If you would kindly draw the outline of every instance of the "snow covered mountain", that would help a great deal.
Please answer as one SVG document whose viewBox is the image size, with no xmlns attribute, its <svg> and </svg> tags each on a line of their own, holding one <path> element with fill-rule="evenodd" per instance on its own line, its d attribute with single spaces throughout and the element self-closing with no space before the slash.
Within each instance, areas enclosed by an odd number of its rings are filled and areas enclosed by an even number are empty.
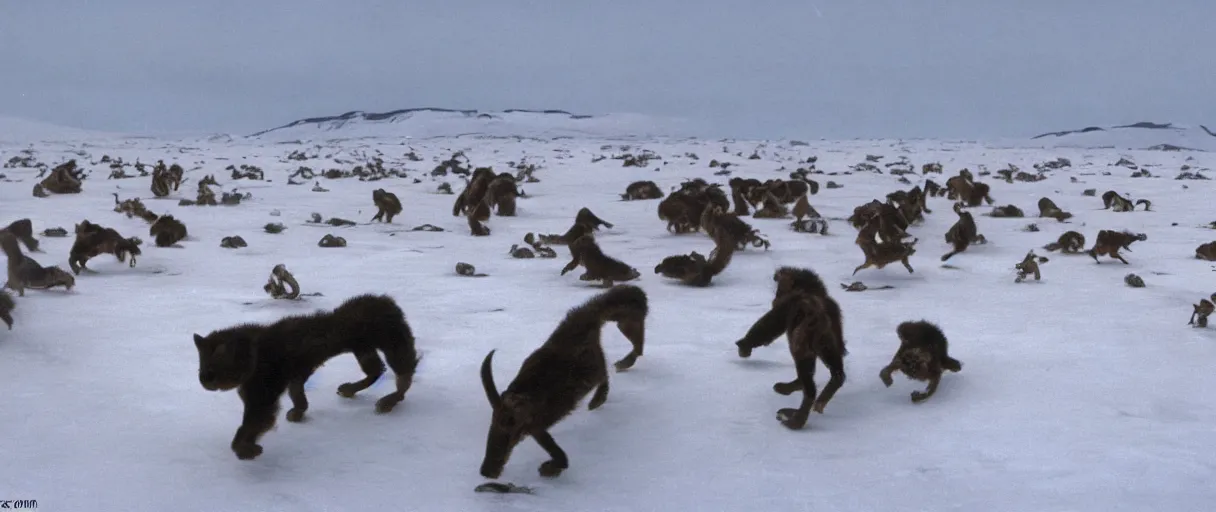
<svg viewBox="0 0 1216 512">
<path fill-rule="evenodd" d="M 1174 149 L 1216 151 L 1216 133 L 1204 125 L 1194 126 L 1177 125 L 1170 123 L 1139 122 L 1132 124 L 1106 127 L 1092 126 L 1080 129 L 1044 133 L 1034 137 L 1032 141 L 1043 143 L 1043 147 L 1064 147 L 1167 150 Z"/>
<path fill-rule="evenodd" d="M 321 139 L 328 140 L 402 137 L 421 138 L 466 136 L 517 137 L 544 139 L 579 137 L 622 139 L 695 136 L 700 130 L 687 120 L 623 113 L 599 115 L 580 115 L 561 110 L 529 110 L 511 109 L 499 112 L 437 108 L 403 109 L 380 113 L 353 111 L 341 115 L 303 119 L 275 128 L 252 134 L 250 138 L 266 141 L 309 140 Z"/>
</svg>

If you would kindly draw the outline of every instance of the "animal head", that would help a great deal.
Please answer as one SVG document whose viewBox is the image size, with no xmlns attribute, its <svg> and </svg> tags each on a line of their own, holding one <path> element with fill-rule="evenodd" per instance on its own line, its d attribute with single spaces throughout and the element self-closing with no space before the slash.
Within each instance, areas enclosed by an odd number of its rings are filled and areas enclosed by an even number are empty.
<svg viewBox="0 0 1216 512">
<path fill-rule="evenodd" d="M 481 378 L 486 395 L 492 409 L 492 416 L 487 436 L 486 449 L 480 471 L 483 477 L 494 479 L 499 477 L 514 448 L 528 435 L 528 431 L 534 420 L 536 405 L 529 397 L 509 391 L 504 395 L 500 395 L 493 380 L 492 367 L 492 357 L 496 351 L 492 350 L 488 353 L 481 366 Z"/>
<path fill-rule="evenodd" d="M 209 391 L 226 391 L 237 388 L 248 380 L 256 367 L 257 341 L 250 329 L 237 328 L 213 332 L 204 337 L 197 334 L 193 336 L 199 359 L 198 378 L 202 387 Z"/>
</svg>

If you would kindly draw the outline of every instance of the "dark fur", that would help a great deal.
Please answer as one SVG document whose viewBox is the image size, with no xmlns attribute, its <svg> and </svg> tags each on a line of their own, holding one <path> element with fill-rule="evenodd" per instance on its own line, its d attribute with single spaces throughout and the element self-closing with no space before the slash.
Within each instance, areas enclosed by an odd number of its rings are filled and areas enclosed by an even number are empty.
<svg viewBox="0 0 1216 512">
<path fill-rule="evenodd" d="M 771 243 L 759 235 L 759 231 L 753 228 L 746 222 L 733 213 L 727 213 L 725 208 L 718 205 L 709 204 L 702 213 L 699 224 L 711 238 L 717 239 L 717 231 L 726 231 L 728 237 L 736 242 L 738 249 L 745 249 L 749 244 L 755 247 L 762 247 L 767 251 Z"/>
<path fill-rule="evenodd" d="M 562 276 L 581 265 L 586 271 L 578 278 L 582 281 L 601 281 L 604 288 L 611 288 L 615 283 L 634 280 L 640 277 L 640 273 L 634 268 L 614 258 L 607 256 L 598 245 L 592 235 L 586 235 L 568 244 L 573 258 L 561 271 Z"/>
<path fill-rule="evenodd" d="M 377 351 L 381 351 L 396 376 L 396 390 L 376 401 L 376 412 L 388 413 L 402 400 L 409 389 L 419 360 L 415 351 L 414 338 L 402 311 L 389 296 L 361 295 L 348 299 L 331 312 L 319 311 L 309 315 L 287 316 L 269 325 L 244 324 L 212 332 L 205 337 L 194 334 L 194 340 L 199 356 L 199 382 L 208 391 L 225 391 L 237 389 L 244 404 L 243 420 L 231 443 L 232 451 L 242 460 L 254 459 L 263 452 L 257 440 L 275 425 L 281 395 L 286 391 L 294 405 L 285 418 L 292 422 L 302 421 L 309 404 L 304 393 L 304 384 L 312 373 L 329 359 L 348 352 L 354 354 L 367 377 L 358 381 L 346 383 L 338 387 L 338 394 L 348 398 L 369 387 L 384 373 L 384 363 Z"/>
<path fill-rule="evenodd" d="M 628 185 L 624 194 L 621 194 L 622 200 L 640 200 L 659 199 L 664 197 L 663 191 L 652 181 L 637 181 Z"/>
<path fill-rule="evenodd" d="M 171 215 L 161 215 L 151 225 L 149 229 L 149 235 L 155 238 L 155 245 L 158 247 L 169 247 L 186 238 L 188 234 L 186 226 Z"/>
<path fill-rule="evenodd" d="M 1104 255 L 1117 259 L 1125 264 L 1130 264 L 1119 253 L 1119 249 L 1130 250 L 1130 245 L 1136 241 L 1146 241 L 1148 237 L 1144 234 L 1137 234 L 1125 231 L 1119 232 L 1108 230 L 1101 230 L 1098 234 L 1095 241 L 1095 246 L 1086 252 L 1089 255 L 1094 259 L 1096 263 L 1100 263 L 1098 257 Z"/>
<path fill-rule="evenodd" d="M 941 261 L 946 261 L 956 254 L 963 252 L 972 244 L 978 242 L 980 238 L 977 227 L 972 214 L 962 209 L 962 203 L 955 203 L 954 210 L 959 217 L 958 221 L 948 230 L 945 236 L 946 242 L 952 244 L 954 250 L 941 257 Z"/>
<path fill-rule="evenodd" d="M 1014 265 L 1017 272 L 1017 276 L 1014 283 L 1019 283 L 1023 281 L 1033 274 L 1035 281 L 1041 280 L 1040 264 L 1048 262 L 1048 258 L 1037 256 L 1030 250 L 1021 262 Z"/>
<path fill-rule="evenodd" d="M 44 267 L 35 260 L 21 253 L 17 237 L 11 234 L 0 232 L 0 246 L 7 258 L 7 282 L 3 286 L 17 291 L 18 295 L 23 297 L 26 288 L 45 289 L 62 286 L 71 291 L 76 281 L 73 276 L 57 266 Z"/>
<path fill-rule="evenodd" d="M 377 208 L 377 212 L 370 221 L 380 220 L 388 224 L 392 222 L 393 217 L 401 213 L 403 209 L 402 203 L 396 195 L 381 188 L 373 191 L 373 203 Z"/>
<path fill-rule="evenodd" d="M 10 295 L 5 290 L 0 290 L 0 321 L 3 321 L 7 326 L 11 331 L 14 321 L 11 313 L 15 307 L 15 303 Z"/>
<path fill-rule="evenodd" d="M 497 177 L 490 181 L 487 187 L 485 202 L 496 211 L 499 216 L 516 216 L 517 208 L 517 199 L 520 195 L 514 176 L 508 173 L 500 173 Z"/>
<path fill-rule="evenodd" d="M 483 202 L 489 187 L 490 182 L 497 177 L 491 168 L 482 168 L 475 169 L 464 191 L 456 198 L 452 212 L 453 216 L 458 216 L 462 214 L 467 214 L 479 207 Z"/>
<path fill-rule="evenodd" d="M 1050 199 L 1046 197 L 1042 197 L 1038 202 L 1039 213 L 1039 217 L 1054 218 L 1059 221 L 1062 222 L 1072 217 L 1074 215 L 1062 210 Z"/>
<path fill-rule="evenodd" d="M 880 373 L 880 377 L 885 386 L 892 386 L 892 373 L 897 370 L 911 379 L 929 382 L 925 391 L 915 391 L 911 393 L 911 402 L 918 403 L 930 398 L 937 390 L 941 377 L 945 370 L 959 372 L 962 368 L 962 363 L 948 355 L 948 340 L 937 325 L 922 320 L 914 322 L 903 322 L 897 328 L 897 334 L 900 340 L 900 345 L 892 360 Z"/>
<path fill-rule="evenodd" d="M 1209 261 L 1216 261 L 1216 241 L 1207 243 L 1197 246 L 1195 253 L 1197 258 Z"/>
<path fill-rule="evenodd" d="M 845 381 L 843 358 L 848 354 L 842 334 L 841 314 L 838 304 L 826 294 L 813 293 L 797 288 L 775 300 L 772 309 L 760 318 L 736 344 L 740 358 L 750 357 L 754 348 L 769 345 L 784 332 L 789 342 L 789 349 L 795 363 L 797 378 L 789 382 L 778 382 L 772 388 L 785 396 L 802 389 L 803 395 L 800 407 L 779 409 L 777 419 L 789 429 L 800 429 L 805 425 L 812 410 L 820 413 Z M 818 395 L 814 377 L 816 358 L 829 369 L 831 376 L 822 393 Z"/>
<path fill-rule="evenodd" d="M 86 220 L 76 226 L 76 238 L 69 255 L 69 264 L 74 274 L 78 275 L 82 269 L 87 269 L 86 263 L 89 259 L 104 253 L 113 254 L 120 262 L 124 262 L 130 257 L 129 266 L 134 267 L 136 263 L 136 257 L 142 254 L 137 239 L 122 237 L 116 230 L 91 223 Z"/>
<path fill-rule="evenodd" d="M 1053 251 L 1060 250 L 1067 254 L 1074 254 L 1082 251 L 1086 241 L 1084 235 L 1075 231 L 1069 231 L 1061 234 L 1057 241 L 1047 245 L 1043 248 L 1049 251 Z"/>
<path fill-rule="evenodd" d="M 731 190 L 731 197 L 734 204 L 734 214 L 741 216 L 746 216 L 750 214 L 749 205 L 749 198 L 752 190 L 761 186 L 761 182 L 753 178 L 740 178 L 736 177 L 729 180 L 728 185 Z"/>
<path fill-rule="evenodd" d="M 598 230 L 601 225 L 611 229 L 613 225 L 597 217 L 592 211 L 583 206 L 577 213 L 574 223 L 571 228 L 561 235 L 539 235 L 537 242 L 542 244 L 559 245 L 567 245 L 585 235 L 590 234 Z"/>
<path fill-rule="evenodd" d="M 23 218 L 13 222 L 4 228 L 0 229 L 0 233 L 7 233 L 16 237 L 31 252 L 39 252 L 39 241 L 33 237 L 33 229 L 31 220 L 27 218 Z"/>
<path fill-rule="evenodd" d="M 1194 309 L 1191 319 L 1187 325 L 1193 325 L 1198 328 L 1205 328 L 1208 324 L 1208 318 L 1216 309 L 1216 294 L 1213 294 L 1211 301 L 1202 298 L 1198 304 L 1193 305 Z"/>
<path fill-rule="evenodd" d="M 880 270 L 890 263 L 899 262 L 911 273 L 915 272 L 908 259 L 916 252 L 915 246 L 918 240 L 914 238 L 911 242 L 895 241 L 881 241 L 877 239 L 879 221 L 872 221 L 861 229 L 855 242 L 863 252 L 865 261 L 854 270 L 853 275 L 863 269 L 873 267 Z"/>
<path fill-rule="evenodd" d="M 598 295 L 570 311 L 542 345 L 524 360 L 517 375 L 500 395 L 497 390 L 492 373 L 492 350 L 481 365 L 481 380 L 493 413 L 487 436 L 485 455 L 480 470 L 482 477 L 499 478 L 513 450 L 523 440 L 530 436 L 552 457 L 538 468 L 541 476 L 556 477 L 569 467 L 568 457 L 548 432 L 551 427 L 574 411 L 580 401 L 594 390 L 588 409 L 597 409 L 606 402 L 609 389 L 608 374 L 601 339 L 601 329 L 606 322 L 614 322 L 633 346 L 631 353 L 614 365 L 618 372 L 630 368 L 643 353 L 648 301 L 645 292 L 636 286 L 620 285 Z"/>
<path fill-rule="evenodd" d="M 666 257 L 660 264 L 655 267 L 655 273 L 669 278 L 676 279 L 687 285 L 699 287 L 704 287 L 709 285 L 714 277 L 720 274 L 729 264 L 737 247 L 737 243 L 726 230 L 721 230 L 715 238 L 715 247 L 708 260 L 702 255 L 694 251 L 687 255 L 681 255 Z"/>
</svg>

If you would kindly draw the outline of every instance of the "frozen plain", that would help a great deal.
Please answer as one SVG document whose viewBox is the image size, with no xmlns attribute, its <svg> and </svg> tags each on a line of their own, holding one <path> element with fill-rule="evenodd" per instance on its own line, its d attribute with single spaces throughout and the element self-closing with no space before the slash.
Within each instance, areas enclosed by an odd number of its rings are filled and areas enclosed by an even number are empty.
<svg viewBox="0 0 1216 512">
<path fill-rule="evenodd" d="M 1194 258 L 1194 247 L 1216 239 L 1213 182 L 1173 180 L 1181 166 L 1216 167 L 1212 153 L 1033 147 L 945 141 L 730 141 L 677 139 L 602 140 L 589 136 L 551 140 L 467 136 L 414 139 L 364 137 L 299 144 L 239 138 L 164 139 L 54 133 L 43 126 L 35 139 L 0 145 L 4 162 L 26 149 L 51 167 L 71 157 L 93 172 L 80 195 L 33 198 L 34 169 L 0 169 L 0 223 L 29 216 L 37 232 L 89 219 L 147 241 L 135 269 L 100 255 L 71 292 L 30 290 L 17 301 L 13 331 L 0 331 L 0 386 L 4 387 L 0 499 L 37 499 L 42 510 L 422 510 L 773 510 L 985 510 L 1018 511 L 1207 510 L 1216 495 L 1216 375 L 1216 331 L 1186 326 L 1192 303 L 1216 291 L 1214 265 Z M 975 217 L 989 244 L 973 247 L 942 268 L 943 234 L 956 219 L 946 199 L 930 199 L 927 221 L 909 230 L 920 239 L 910 275 L 900 265 L 848 275 L 862 260 L 851 226 L 834 219 L 828 236 L 794 233 L 786 220 L 745 219 L 772 241 L 772 250 L 744 250 L 708 289 L 687 288 L 651 273 L 662 257 L 712 248 L 705 234 L 671 236 L 655 213 L 658 201 L 620 202 L 619 195 L 632 180 L 651 179 L 666 191 L 694 176 L 725 184 L 707 165 L 711 158 L 732 162 L 732 177 L 785 178 L 807 155 L 843 189 L 822 189 L 810 201 L 826 218 L 846 218 L 855 206 L 907 186 L 888 173 L 844 173 L 868 154 L 908 158 L 917 168 L 937 160 L 946 167 L 939 184 L 962 168 L 994 170 L 1066 157 L 1074 164 L 1041 182 L 1008 184 L 987 175 L 997 205 L 1015 204 L 1031 215 L 1043 195 L 1077 216 L 1069 221 Z M 551 431 L 572 462 L 560 479 L 542 479 L 535 468 L 548 457 L 531 439 L 516 449 L 501 479 L 537 489 L 534 495 L 474 494 L 490 413 L 477 376 L 478 364 L 492 348 L 500 390 L 569 309 L 598 292 L 572 275 L 557 275 L 568 258 L 516 260 L 506 252 L 528 232 L 562 233 L 582 205 L 616 225 L 597 236 L 605 251 L 638 268 L 650 300 L 646 355 L 628 372 L 613 373 L 609 402 L 594 413 L 582 407 Z M 262 441 L 266 453 L 254 461 L 239 461 L 227 447 L 242 415 L 238 396 L 200 388 L 192 333 L 331 307 L 359 293 L 387 293 L 405 309 L 423 359 L 407 399 L 391 415 L 374 415 L 372 402 L 389 389 L 385 379 L 353 400 L 336 396 L 336 385 L 362 375 L 350 355 L 333 359 L 309 381 L 310 417 L 303 425 L 281 421 Z M 793 366 L 783 338 L 742 361 L 732 345 L 772 301 L 772 272 L 781 265 L 810 267 L 820 273 L 844 311 L 848 380 L 822 415 L 813 415 L 805 431 L 791 432 L 776 422 L 775 411 L 799 400 L 774 394 L 772 383 L 793 378 Z M 490 237 L 474 237 L 450 211 L 453 196 L 434 193 L 440 181 L 463 187 L 455 176 L 431 178 L 430 169 L 459 149 L 476 165 L 503 170 L 523 157 L 539 167 L 515 218 L 492 217 Z M 938 393 L 924 404 L 911 404 L 908 393 L 924 386 L 900 376 L 886 389 L 876 375 L 897 348 L 896 324 L 924 318 L 942 326 L 964 371 L 946 375 Z M 1100 228 L 1147 233 L 1125 256 L 1132 264 L 1047 253 L 1039 248 L 1070 228 L 1092 240 Z M 411 178 L 366 182 L 319 179 L 327 193 L 285 183 L 297 166 L 349 168 L 331 158 L 361 161 L 380 151 L 387 167 L 410 169 Z M 152 199 L 148 177 L 108 181 L 102 154 L 133 161 L 181 163 L 189 180 L 168 200 Z M 181 248 L 151 247 L 145 223 L 113 212 L 113 194 L 142 197 L 153 212 L 175 214 L 191 231 Z M 254 198 L 236 207 L 178 206 L 205 173 Z M 271 300 L 260 288 L 276 263 L 285 263 L 312 297 L 296 302 Z M 1081 196 L 1088 187 L 1153 200 L 1153 212 L 1103 212 L 1100 198 Z M 382 187 L 399 195 L 406 209 L 391 225 L 365 224 L 372 215 L 371 190 Z M 1015 284 L 1013 265 L 1030 249 L 1049 257 L 1040 283 Z M 622 153 L 621 144 L 661 155 L 644 170 L 592 157 Z M 71 238 L 41 238 L 40 264 L 66 266 Z M 229 164 L 261 165 L 268 181 L 229 180 Z M 338 229 L 304 224 L 312 212 L 356 220 L 359 226 Z M 629 343 L 610 325 L 603 338 L 610 361 L 627 353 Z M 1131 170 L 1111 165 L 1125 156 L 1159 178 L 1129 178 Z M 836 285 L 856 280 L 896 289 L 848 293 Z M 323 250 L 315 244 L 326 232 L 346 237 L 349 247 Z M 490 276 L 474 280 L 453 274 L 461 260 Z M 220 237 L 244 236 L 248 249 L 221 249 Z M 1147 288 L 1129 289 L 1121 280 L 1131 271 L 1145 278 Z M 289 229 L 275 236 L 261 232 L 267 222 L 283 222 Z M 301 162 L 284 160 L 295 149 L 322 157 Z M 408 231 L 427 222 L 448 230 L 438 233 Z M 412 148 L 424 161 L 402 158 Z"/>
</svg>

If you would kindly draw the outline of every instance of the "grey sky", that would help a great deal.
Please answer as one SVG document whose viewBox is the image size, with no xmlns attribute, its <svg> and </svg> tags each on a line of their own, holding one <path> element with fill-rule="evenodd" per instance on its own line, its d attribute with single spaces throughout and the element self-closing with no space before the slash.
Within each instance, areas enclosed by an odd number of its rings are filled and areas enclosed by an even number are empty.
<svg viewBox="0 0 1216 512">
<path fill-rule="evenodd" d="M 558 108 L 580 113 L 637 112 L 688 117 L 709 123 L 724 135 L 768 137 L 951 137 L 1022 136 L 1050 130 L 1145 120 L 1216 124 L 1216 41 L 1209 29 L 1216 16 L 1216 2 L 1205 0 L 739 0 L 546 0 L 380 0 L 32 1 L 0 1 L 0 114 L 93 129 L 146 132 L 197 131 L 246 134 L 304 117 L 425 106 L 495 110 L 510 108 Z"/>
</svg>

